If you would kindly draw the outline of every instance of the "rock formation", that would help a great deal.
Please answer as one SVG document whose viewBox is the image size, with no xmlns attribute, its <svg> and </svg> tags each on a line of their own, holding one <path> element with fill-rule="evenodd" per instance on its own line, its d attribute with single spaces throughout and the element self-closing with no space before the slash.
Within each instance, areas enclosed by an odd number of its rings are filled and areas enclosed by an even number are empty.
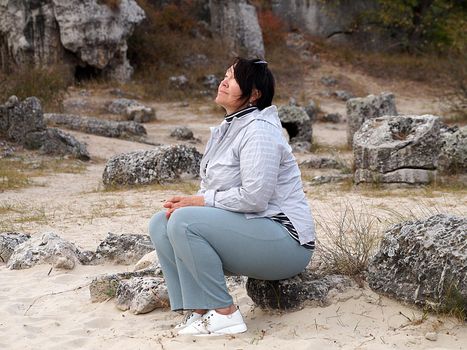
<svg viewBox="0 0 467 350">
<path fill-rule="evenodd" d="M 440 153 L 438 161 L 438 168 L 441 172 L 448 173 L 467 173 L 467 125 L 462 127 L 442 128 L 441 133 L 441 144 Z"/>
<path fill-rule="evenodd" d="M 354 179 L 357 184 L 363 182 L 396 183 L 403 183 L 418 184 L 431 182 L 436 173 L 439 150 L 440 130 L 439 117 L 429 115 L 419 116 L 401 116 L 388 116 L 372 119 L 368 119 L 354 136 L 353 149 L 354 153 L 355 175 Z"/>
<path fill-rule="evenodd" d="M 152 121 L 156 119 L 156 113 L 154 109 L 146 106 L 135 100 L 123 98 L 114 100 L 107 105 L 107 110 L 111 113 L 122 115 L 128 120 L 132 120 L 136 122 L 141 123 Z"/>
<path fill-rule="evenodd" d="M 304 272 L 294 277 L 285 280 L 271 281 L 260 280 L 249 278 L 246 285 L 248 296 L 252 299 L 255 304 L 264 309 L 296 310 L 301 308 L 307 302 L 314 302 L 320 305 L 326 305 L 328 298 L 328 294 L 332 289 L 341 291 L 353 285 L 352 279 L 339 275 L 332 275 L 322 276 L 308 272 Z"/>
<path fill-rule="evenodd" d="M 6 139 L 20 144 L 29 149 L 38 149 L 41 153 L 53 155 L 62 155 L 71 154 L 77 158 L 83 160 L 89 160 L 90 157 L 85 145 L 77 140 L 72 136 L 58 129 L 52 128 L 46 128 L 40 101 L 34 97 L 30 97 L 21 102 L 16 96 L 11 96 L 5 105 L 0 105 L 0 135 L 6 137 Z"/>
<path fill-rule="evenodd" d="M 291 144 L 299 142 L 304 142 L 309 143 L 309 146 L 311 146 L 312 140 L 312 124 L 309 116 L 304 108 L 296 106 L 279 106 L 278 111 L 279 117 L 283 128 L 287 130 L 289 136 L 289 140 Z"/>
<path fill-rule="evenodd" d="M 65 63 L 73 73 L 78 69 L 88 67 L 102 72 L 112 78 L 122 81 L 128 80 L 133 72 L 126 56 L 127 46 L 126 40 L 132 33 L 134 27 L 144 19 L 145 15 L 143 11 L 134 0 L 120 0 L 117 8 L 112 8 L 103 1 L 95 0 L 29 0 L 25 1 L 13 0 L 0 1 L 0 67 L 5 69 L 12 65 L 16 66 L 31 65 L 42 66 L 59 63 Z"/>
<path fill-rule="evenodd" d="M 163 278 L 161 277 L 135 277 L 129 280 L 124 280 L 119 283 L 116 292 L 116 307 L 123 311 L 129 310 L 135 314 L 141 314 L 150 312 L 157 308 L 164 308 L 170 305 L 167 288 Z"/>
<path fill-rule="evenodd" d="M 194 140 L 194 138 L 193 131 L 187 127 L 185 126 L 181 126 L 183 127 L 177 127 L 172 130 L 170 134 L 170 137 L 172 137 L 178 140 Z"/>
<path fill-rule="evenodd" d="M 417 304 L 421 306 L 429 306 L 437 308 L 446 308 L 456 297 L 465 306 L 467 302 L 467 218 L 443 214 L 439 214 L 423 220 L 403 222 L 392 227 L 385 232 L 379 251 L 370 261 L 368 271 L 368 281 L 370 286 L 374 291 L 385 294 L 400 300 Z"/>
<path fill-rule="evenodd" d="M 242 54 L 248 57 L 255 57 L 264 58 L 265 53 L 261 29 L 259 25 L 255 6 L 248 4 L 246 0 L 234 1 L 214 0 L 210 0 L 209 3 L 211 18 L 211 30 L 215 35 L 219 35 L 226 44 L 232 50 L 238 55 Z"/>
<path fill-rule="evenodd" d="M 349 99 L 346 104 L 346 110 L 348 127 L 347 132 L 347 142 L 349 146 L 352 146 L 354 134 L 357 132 L 364 122 L 368 119 L 380 117 L 387 115 L 392 116 L 397 114 L 395 102 L 395 96 L 391 93 L 383 93 L 377 96 L 373 95 L 370 95 L 364 98 L 357 98 Z"/>
<path fill-rule="evenodd" d="M 371 8 L 374 2 L 370 1 L 349 1 L 351 0 L 337 1 L 307 0 L 272 0 L 272 7 L 273 13 L 282 19 L 289 27 L 289 29 L 299 29 L 313 35 L 320 37 L 345 40 L 346 35 L 352 34 L 352 26 L 360 15 Z"/>
<path fill-rule="evenodd" d="M 105 186 L 120 185 L 130 185 L 160 183 L 177 179 L 183 173 L 198 175 L 199 171 L 200 162 L 202 155 L 193 147 L 182 145 L 174 146 L 160 146 L 148 151 L 138 151 L 117 155 L 109 159 L 105 167 L 103 175 L 103 182 Z"/>
<path fill-rule="evenodd" d="M 147 254 L 155 250 L 148 235 L 128 234 L 117 235 L 109 232 L 105 240 L 100 243 L 95 252 L 91 262 L 92 264 L 109 263 L 128 265 L 136 263 L 140 259 Z"/>
<path fill-rule="evenodd" d="M 52 264 L 54 268 L 73 269 L 76 264 L 80 264 L 82 259 L 81 252 L 74 244 L 69 242 L 52 232 L 45 233 L 36 235 L 17 246 L 16 246 L 7 263 L 8 269 L 24 269 L 29 268 L 37 264 Z"/>
<path fill-rule="evenodd" d="M 16 247 L 30 238 L 30 235 L 14 232 L 5 232 L 0 234 L 0 262 L 5 263 L 8 261 Z"/>
</svg>

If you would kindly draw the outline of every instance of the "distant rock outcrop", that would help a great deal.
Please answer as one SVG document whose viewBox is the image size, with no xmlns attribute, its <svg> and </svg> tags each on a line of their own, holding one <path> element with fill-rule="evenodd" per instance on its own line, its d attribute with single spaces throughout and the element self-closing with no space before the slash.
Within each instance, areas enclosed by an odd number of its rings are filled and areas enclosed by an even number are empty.
<svg viewBox="0 0 467 350">
<path fill-rule="evenodd" d="M 156 119 L 156 113 L 154 109 L 146 106 L 139 102 L 135 100 L 122 98 L 111 101 L 107 106 L 107 110 L 111 113 L 122 115 L 128 120 L 131 120 L 136 122 L 141 123 L 152 121 Z"/>
<path fill-rule="evenodd" d="M 211 17 L 211 30 L 215 35 L 219 35 L 227 45 L 232 50 L 238 55 L 242 54 L 248 57 L 257 57 L 264 58 L 265 52 L 262 34 L 255 7 L 252 5 L 248 4 L 246 0 L 233 1 L 217 0 L 210 0 L 209 5 Z"/>
<path fill-rule="evenodd" d="M 289 29 L 299 29 L 310 34 L 320 37 L 344 40 L 347 36 L 352 34 L 353 26 L 360 15 L 374 6 L 374 1 L 369 0 L 357 1 L 352 1 L 348 0 L 340 1 L 304 0 L 272 0 L 272 9 L 273 13 L 282 19 L 289 27 Z"/>
<path fill-rule="evenodd" d="M 429 115 L 419 116 L 401 116 L 387 116 L 378 118 L 368 119 L 354 136 L 353 146 L 354 156 L 354 162 L 356 170 L 354 179 L 357 184 L 362 182 L 419 184 L 428 183 L 432 181 L 436 173 L 439 150 L 440 132 L 440 122 L 438 117 Z"/>
<path fill-rule="evenodd" d="M 44 120 L 41 103 L 36 97 L 30 97 L 21 102 L 16 96 L 11 96 L 5 105 L 0 105 L 0 134 L 7 138 L 6 139 L 20 144 L 30 149 L 37 149 L 43 153 L 53 155 L 62 155 L 71 154 L 77 158 L 83 160 L 89 160 L 90 157 L 85 145 L 77 140 L 72 136 L 58 129 L 52 128 L 47 128 Z"/>
<path fill-rule="evenodd" d="M 105 186 L 122 185 L 135 185 L 142 184 L 161 183 L 177 179 L 181 174 L 186 173 L 194 175 L 198 175 L 202 155 L 193 147 L 182 145 L 174 146 L 160 146 L 148 151 L 138 151 L 117 155 L 109 159 L 105 167 L 103 175 L 103 182 Z"/>
<path fill-rule="evenodd" d="M 44 66 L 51 64 L 58 63 L 67 65 L 73 73 L 77 70 L 89 67 L 102 72 L 106 75 L 120 81 L 125 81 L 129 79 L 133 71 L 126 56 L 127 48 L 127 38 L 132 34 L 133 28 L 145 18 L 145 13 L 134 0 L 119 0 L 117 8 L 112 8 L 103 1 L 95 0 L 43 0 L 33 1 L 5 0 L 0 3 L 0 67 L 29 65 Z"/>
<path fill-rule="evenodd" d="M 347 101 L 346 105 L 347 121 L 348 125 L 347 134 L 347 142 L 349 146 L 352 146 L 354 134 L 355 134 L 366 120 L 379 117 L 397 115 L 397 111 L 396 107 L 394 94 L 390 93 L 383 93 L 379 95 L 369 95 L 363 98 L 352 98 Z"/>
<path fill-rule="evenodd" d="M 417 304 L 423 306 L 447 308 L 457 298 L 460 307 L 465 306 L 467 301 L 467 218 L 442 214 L 438 214 L 427 219 L 414 221 L 408 221 L 395 225 L 385 232 L 379 251 L 370 261 L 368 271 L 368 281 L 370 286 L 374 291 L 388 295 L 400 300 Z"/>
</svg>

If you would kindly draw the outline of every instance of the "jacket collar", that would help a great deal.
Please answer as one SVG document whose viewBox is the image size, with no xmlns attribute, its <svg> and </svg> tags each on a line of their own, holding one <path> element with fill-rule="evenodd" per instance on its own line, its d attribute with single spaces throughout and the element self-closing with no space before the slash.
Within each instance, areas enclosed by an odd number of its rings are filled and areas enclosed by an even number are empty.
<svg viewBox="0 0 467 350">
<path fill-rule="evenodd" d="M 228 123 L 233 122 L 231 121 L 235 118 L 239 118 L 256 110 L 258 108 L 255 106 L 250 106 L 240 110 L 229 115 L 226 115 L 224 118 Z"/>
</svg>

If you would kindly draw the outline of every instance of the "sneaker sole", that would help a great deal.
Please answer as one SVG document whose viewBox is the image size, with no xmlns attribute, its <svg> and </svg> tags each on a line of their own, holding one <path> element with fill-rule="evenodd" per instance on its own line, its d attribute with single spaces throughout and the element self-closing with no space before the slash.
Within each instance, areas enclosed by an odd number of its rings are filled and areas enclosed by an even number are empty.
<svg viewBox="0 0 467 350">
<path fill-rule="evenodd" d="M 194 334 L 194 336 L 206 337 L 213 336 L 219 336 L 226 335 L 243 333 L 247 331 L 247 328 L 245 324 L 242 324 L 238 325 L 224 328 L 211 333 L 203 334 Z"/>
</svg>

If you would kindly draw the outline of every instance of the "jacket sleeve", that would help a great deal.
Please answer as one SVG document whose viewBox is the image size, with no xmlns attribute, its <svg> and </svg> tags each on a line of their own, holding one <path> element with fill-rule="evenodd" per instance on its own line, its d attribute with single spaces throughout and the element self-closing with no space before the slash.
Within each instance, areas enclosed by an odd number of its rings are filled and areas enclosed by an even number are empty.
<svg viewBox="0 0 467 350">
<path fill-rule="evenodd" d="M 237 212 L 260 212 L 267 209 L 269 201 L 274 193 L 277 181 L 281 157 L 281 153 L 279 143 L 274 138 L 274 134 L 270 130 L 254 128 L 253 132 L 246 134 L 239 151 L 241 182 L 241 187 L 234 187 L 224 191 L 206 190 L 204 193 L 205 205 L 224 209 Z"/>
</svg>

